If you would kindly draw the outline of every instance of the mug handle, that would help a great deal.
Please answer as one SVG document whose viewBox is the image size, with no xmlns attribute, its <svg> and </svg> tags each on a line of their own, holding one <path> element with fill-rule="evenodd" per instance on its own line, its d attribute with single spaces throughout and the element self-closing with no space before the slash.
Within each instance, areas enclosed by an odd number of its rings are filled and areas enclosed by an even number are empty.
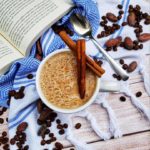
<svg viewBox="0 0 150 150">
<path fill-rule="evenodd" d="M 99 91 L 102 92 L 120 92 L 121 88 L 121 83 L 119 82 L 111 81 L 107 81 L 101 80 L 99 81 L 100 83 L 100 87 Z"/>
</svg>

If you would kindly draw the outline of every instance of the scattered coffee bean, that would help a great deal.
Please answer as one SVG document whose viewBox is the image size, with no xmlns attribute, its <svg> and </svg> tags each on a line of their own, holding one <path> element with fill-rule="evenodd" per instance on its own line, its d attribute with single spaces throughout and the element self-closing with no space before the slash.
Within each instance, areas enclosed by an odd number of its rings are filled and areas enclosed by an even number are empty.
<svg viewBox="0 0 150 150">
<path fill-rule="evenodd" d="M 130 63 L 127 69 L 127 70 L 129 73 L 134 71 L 137 67 L 137 63 L 138 62 L 134 61 Z"/>
<path fill-rule="evenodd" d="M 32 79 L 33 78 L 33 74 L 28 74 L 27 77 L 28 79 Z"/>
<path fill-rule="evenodd" d="M 117 7 L 120 9 L 124 8 L 123 7 L 120 3 Z"/>
<path fill-rule="evenodd" d="M 125 102 L 126 100 L 127 99 L 123 96 L 121 96 L 120 99 L 120 101 Z"/>
<path fill-rule="evenodd" d="M 3 124 L 4 123 L 4 119 L 2 118 L 0 118 L 0 124 Z"/>
<path fill-rule="evenodd" d="M 123 59 L 119 59 L 121 60 L 119 61 L 122 66 L 124 64 L 124 60 Z"/>
<path fill-rule="evenodd" d="M 58 124 L 62 123 L 61 122 L 60 119 L 57 119 L 56 122 Z"/>
<path fill-rule="evenodd" d="M 122 26 L 126 26 L 128 23 L 127 22 L 123 22 L 122 25 Z"/>
<path fill-rule="evenodd" d="M 59 149 L 63 149 L 63 146 L 60 142 L 56 142 L 55 145 L 55 147 Z"/>
<path fill-rule="evenodd" d="M 16 141 L 13 137 L 10 141 L 11 146 L 12 145 L 15 145 Z"/>
<path fill-rule="evenodd" d="M 125 64 L 121 67 L 125 70 L 129 69 L 128 68 L 128 65 L 126 64 Z"/>
<path fill-rule="evenodd" d="M 77 123 L 75 126 L 76 129 L 80 129 L 81 127 L 81 123 Z"/>
<path fill-rule="evenodd" d="M 63 126 L 64 128 L 68 128 L 68 124 L 65 123 Z"/>
<path fill-rule="evenodd" d="M 2 134 L 3 137 L 6 137 L 7 136 L 7 132 L 5 131 L 3 131 Z"/>
<path fill-rule="evenodd" d="M 72 150 L 76 150 L 73 148 L 69 149 Z"/>
<path fill-rule="evenodd" d="M 62 135 L 65 133 L 64 129 L 60 129 L 62 130 L 59 130 L 59 134 Z"/>
<path fill-rule="evenodd" d="M 45 145 L 46 143 L 45 139 L 44 141 L 43 139 L 41 142 L 41 145 Z"/>
<path fill-rule="evenodd" d="M 142 96 L 142 92 L 140 91 L 136 93 L 136 97 L 141 97 Z"/>
</svg>

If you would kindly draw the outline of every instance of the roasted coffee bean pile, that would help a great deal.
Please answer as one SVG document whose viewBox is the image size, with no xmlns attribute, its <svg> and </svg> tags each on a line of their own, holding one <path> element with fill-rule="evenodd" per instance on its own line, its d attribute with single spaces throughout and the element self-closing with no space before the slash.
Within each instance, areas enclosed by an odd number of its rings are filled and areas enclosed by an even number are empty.
<svg viewBox="0 0 150 150">
<path fill-rule="evenodd" d="M 29 145 L 27 145 L 25 144 L 27 139 L 26 133 L 25 132 L 28 126 L 27 122 L 22 122 L 22 123 L 18 125 L 17 129 L 16 134 L 11 140 L 10 138 L 10 144 L 12 145 L 16 145 L 17 146 L 19 150 L 29 150 Z"/>
<path fill-rule="evenodd" d="M 120 25 L 117 24 L 117 20 L 118 21 L 123 17 L 121 16 L 125 13 L 124 12 L 122 9 L 122 5 L 119 5 L 117 6 L 119 10 L 118 12 L 118 16 L 117 16 L 114 14 L 110 12 L 108 12 L 104 17 L 103 15 L 101 19 L 103 20 L 100 22 L 100 26 L 102 26 L 104 30 L 100 32 L 97 36 L 97 38 L 101 38 L 106 37 L 112 34 L 117 30 L 120 29 Z M 112 25 L 107 25 L 109 21 L 109 24 L 111 21 Z"/>
<path fill-rule="evenodd" d="M 53 122 L 56 122 L 56 128 L 58 129 L 58 133 L 61 135 L 65 134 L 65 129 L 69 128 L 68 127 L 68 124 L 64 123 L 63 122 L 62 124 L 60 119 L 56 119 L 57 117 L 57 113 L 56 113 L 45 105 L 45 103 L 44 105 L 40 99 L 39 99 L 37 103 L 37 109 L 39 113 L 39 116 L 37 122 L 40 127 L 38 132 L 38 136 L 41 136 L 41 145 L 50 144 L 56 142 L 54 148 L 52 149 L 55 150 L 60 150 L 64 147 L 63 146 L 60 142 L 57 142 L 55 141 L 57 140 L 54 134 L 54 133 L 51 132 L 50 128 Z"/>
<path fill-rule="evenodd" d="M 5 131 L 3 131 L 0 137 L 0 145 L 3 149 L 4 150 L 9 150 L 9 140 L 7 136 L 7 132 Z"/>
<path fill-rule="evenodd" d="M 9 93 L 9 99 L 10 101 L 11 97 L 13 97 L 17 100 L 18 99 L 22 99 L 24 96 L 24 91 L 25 87 L 24 86 L 20 87 L 20 88 L 18 92 L 14 90 L 9 91 L 8 95 Z"/>
<path fill-rule="evenodd" d="M 123 41 L 121 37 L 118 37 L 114 39 L 110 39 L 105 43 L 106 49 L 106 51 L 112 51 L 110 50 L 116 51 L 119 46 L 124 48 L 128 50 L 136 50 L 143 49 L 143 44 L 140 43 L 143 42 L 150 40 L 150 33 L 143 33 L 143 26 L 140 24 L 143 19 L 146 26 L 150 24 L 150 15 L 147 13 L 141 11 L 141 7 L 138 5 L 137 4 L 134 8 L 132 5 L 130 5 L 128 10 L 129 14 L 128 13 L 127 21 L 122 23 L 122 26 L 126 26 L 127 25 L 133 28 L 135 28 L 134 32 L 137 38 L 136 40 L 133 40 L 129 37 L 125 37 Z M 116 6 L 120 9 L 118 13 L 118 16 L 115 16 L 113 13 L 109 12 L 105 15 L 107 16 L 102 16 L 102 20 L 100 23 L 100 25 L 105 29 L 101 33 L 97 35 L 97 38 L 100 38 L 108 36 L 112 34 L 121 27 L 116 22 L 122 18 L 122 14 L 124 13 L 122 9 L 122 5 L 121 5 Z M 108 21 L 113 22 L 112 26 L 109 26 L 107 25 Z"/>
<path fill-rule="evenodd" d="M 119 63 L 123 66 L 121 67 L 129 73 L 133 72 L 133 70 L 134 72 L 137 67 L 137 62 L 136 61 L 132 61 L 129 65 L 124 63 L 126 62 L 122 59 L 121 60 L 120 58 Z M 122 79 L 121 76 L 120 76 L 116 74 L 111 75 L 119 81 Z"/>
</svg>

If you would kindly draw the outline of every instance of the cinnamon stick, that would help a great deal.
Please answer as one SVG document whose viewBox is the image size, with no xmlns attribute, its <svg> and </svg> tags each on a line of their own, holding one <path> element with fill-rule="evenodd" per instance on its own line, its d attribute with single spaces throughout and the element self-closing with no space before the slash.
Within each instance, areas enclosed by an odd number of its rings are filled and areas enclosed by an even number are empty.
<svg viewBox="0 0 150 150">
<path fill-rule="evenodd" d="M 78 76 L 78 81 L 79 91 L 81 99 L 83 99 L 85 96 L 85 92 L 86 84 L 85 80 L 86 72 L 86 65 L 85 50 L 85 40 L 78 40 L 77 43 L 77 60 Z"/>
<path fill-rule="evenodd" d="M 86 63 L 89 68 L 99 77 L 101 77 L 101 75 L 105 73 L 105 70 L 97 64 L 96 65 L 96 61 L 95 63 L 91 58 L 86 55 L 85 58 L 86 56 Z M 66 44 L 67 46 L 68 44 L 68 46 L 71 50 L 76 51 L 76 43 L 67 35 L 66 31 L 62 30 L 61 31 L 60 30 L 58 34 Z"/>
</svg>

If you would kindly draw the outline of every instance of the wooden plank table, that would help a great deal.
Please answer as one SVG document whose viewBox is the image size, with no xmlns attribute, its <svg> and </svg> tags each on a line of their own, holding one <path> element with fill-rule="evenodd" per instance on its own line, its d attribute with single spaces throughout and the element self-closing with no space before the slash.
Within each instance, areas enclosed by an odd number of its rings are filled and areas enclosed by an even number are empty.
<svg viewBox="0 0 150 150">
<path fill-rule="evenodd" d="M 113 138 L 107 141 L 104 141 L 99 138 L 95 133 L 90 126 L 90 124 L 83 118 L 81 118 L 77 117 L 73 119 L 74 124 L 78 122 L 82 123 L 82 127 L 78 130 L 74 130 L 75 136 L 77 139 L 85 141 L 93 147 L 93 149 L 91 150 L 127 150 L 125 149 L 132 150 L 150 150 L 150 123 L 146 120 L 143 117 L 131 103 L 128 97 L 125 102 L 120 102 L 119 98 L 122 94 L 110 94 L 109 99 L 109 103 L 117 116 L 120 127 L 123 133 L 123 137 L 118 139 L 113 139 Z M 148 107 L 150 108 L 150 98 L 146 92 L 145 93 L 143 82 L 140 75 L 136 74 L 138 75 L 131 75 L 130 80 L 130 87 L 133 93 L 135 93 L 139 91 L 142 91 L 142 95 L 139 99 Z M 101 130 L 108 132 L 108 115 L 107 115 L 105 110 L 96 104 L 92 106 L 91 105 L 90 110 L 93 114 L 93 116 L 97 118 L 97 121 L 100 126 Z M 63 140 L 60 142 L 62 142 L 64 146 L 64 150 L 71 150 L 69 149 L 74 147 L 67 140 Z M 147 58 L 147 65 L 146 63 L 147 69 L 150 75 L 150 55 L 147 55 L 146 60 Z M 7 130 L 7 124 L 5 120 L 4 124 L 0 125 L 0 132 Z M 9 112 L 5 112 L 2 117 L 6 120 L 8 113 Z M 0 146 L 0 150 L 2 149 Z"/>
</svg>

